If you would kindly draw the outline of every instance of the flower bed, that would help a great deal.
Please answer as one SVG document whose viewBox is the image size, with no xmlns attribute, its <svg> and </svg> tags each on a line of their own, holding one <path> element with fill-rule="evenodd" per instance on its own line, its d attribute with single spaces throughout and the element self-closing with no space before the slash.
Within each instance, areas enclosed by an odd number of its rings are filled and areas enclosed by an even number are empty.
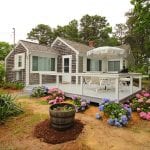
<svg viewBox="0 0 150 150">
<path fill-rule="evenodd" d="M 102 101 L 99 106 L 99 110 L 105 112 L 103 113 L 109 117 L 108 121 L 108 125 L 109 123 L 110 125 L 120 127 L 125 126 L 127 125 L 129 120 L 130 120 L 132 111 L 129 105 L 121 105 L 120 103 L 110 102 L 110 100 L 106 98 L 102 99 Z"/>
<path fill-rule="evenodd" d="M 73 103 L 75 106 L 76 112 L 85 111 L 89 106 L 89 102 L 88 102 L 85 100 L 80 98 L 82 97 L 78 96 L 75 95 L 72 97 Z"/>
<path fill-rule="evenodd" d="M 140 118 L 147 120 L 149 120 L 150 122 L 150 92 L 142 91 L 141 93 L 137 94 L 136 93 L 136 97 L 130 101 L 132 109 L 134 110 L 132 111 L 137 111 L 139 114 Z"/>
<path fill-rule="evenodd" d="M 50 104 L 55 104 L 63 102 L 65 98 L 64 92 L 59 89 L 55 87 L 48 89 L 47 87 L 43 86 L 37 86 L 39 87 L 34 87 L 32 90 L 31 96 L 34 97 L 39 97 L 37 98 L 42 97 L 44 97 L 44 101 L 45 100 Z"/>
<path fill-rule="evenodd" d="M 50 89 L 49 88 L 47 95 L 49 95 L 44 98 L 48 101 L 49 104 L 55 104 L 63 102 L 65 98 L 64 92 L 61 90 L 55 87 Z"/>
</svg>

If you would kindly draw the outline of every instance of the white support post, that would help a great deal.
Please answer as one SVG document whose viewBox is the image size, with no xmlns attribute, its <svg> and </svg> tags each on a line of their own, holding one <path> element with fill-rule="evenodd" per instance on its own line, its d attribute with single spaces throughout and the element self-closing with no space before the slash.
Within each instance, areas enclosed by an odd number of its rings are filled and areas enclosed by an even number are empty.
<svg viewBox="0 0 150 150">
<path fill-rule="evenodd" d="M 139 88 L 141 91 L 142 87 L 142 78 L 143 77 L 139 76 Z"/>
<path fill-rule="evenodd" d="M 81 95 L 83 95 L 83 76 L 81 76 Z"/>
<path fill-rule="evenodd" d="M 117 77 L 115 81 L 115 96 L 117 100 L 117 104 L 119 101 L 119 78 Z"/>
<path fill-rule="evenodd" d="M 80 72 L 79 71 L 79 56 L 80 55 L 76 54 L 76 73 Z M 76 74 L 76 86 L 78 83 L 78 76 Z"/>
<path fill-rule="evenodd" d="M 78 85 L 78 76 L 76 74 L 76 85 Z"/>
<path fill-rule="evenodd" d="M 29 84 L 29 59 L 30 57 L 28 53 L 27 52 L 26 59 L 26 86 L 30 85 Z"/>
<path fill-rule="evenodd" d="M 58 89 L 59 83 L 59 75 L 56 75 L 56 85 Z"/>
<path fill-rule="evenodd" d="M 133 76 L 130 76 L 130 94 L 133 94 Z"/>
<path fill-rule="evenodd" d="M 39 83 L 41 87 L 42 85 L 42 74 L 39 74 Z"/>
</svg>

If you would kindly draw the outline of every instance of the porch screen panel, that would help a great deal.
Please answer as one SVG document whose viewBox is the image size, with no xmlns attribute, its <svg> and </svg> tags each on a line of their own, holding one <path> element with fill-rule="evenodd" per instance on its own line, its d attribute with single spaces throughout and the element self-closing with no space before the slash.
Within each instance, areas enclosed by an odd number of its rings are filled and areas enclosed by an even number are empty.
<svg viewBox="0 0 150 150">
<path fill-rule="evenodd" d="M 51 71 L 55 71 L 55 58 L 51 58 Z"/>
<path fill-rule="evenodd" d="M 108 71 L 120 71 L 120 61 L 108 61 Z"/>
<path fill-rule="evenodd" d="M 90 64 L 91 60 L 89 59 L 87 59 L 87 71 L 90 71 Z"/>
<path fill-rule="evenodd" d="M 32 70 L 35 71 L 55 71 L 55 58 L 42 57 L 34 56 L 32 58 Z"/>
<path fill-rule="evenodd" d="M 120 61 L 115 61 L 114 64 L 114 71 L 120 71 Z"/>
<path fill-rule="evenodd" d="M 102 63 L 101 60 L 87 59 L 87 71 L 101 71 L 101 67 Z"/>
<path fill-rule="evenodd" d="M 32 70 L 34 71 L 38 71 L 38 56 L 33 56 L 32 63 Z"/>
</svg>

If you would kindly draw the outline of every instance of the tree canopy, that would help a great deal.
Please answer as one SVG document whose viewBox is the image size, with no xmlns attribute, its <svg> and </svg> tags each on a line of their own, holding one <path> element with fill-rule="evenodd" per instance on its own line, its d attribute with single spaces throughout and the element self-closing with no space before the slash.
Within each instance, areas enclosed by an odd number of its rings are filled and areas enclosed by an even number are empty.
<svg viewBox="0 0 150 150">
<path fill-rule="evenodd" d="M 0 61 L 4 61 L 5 58 L 12 48 L 12 47 L 9 43 L 5 42 L 0 42 Z"/>
<path fill-rule="evenodd" d="M 134 6 L 133 10 L 132 10 L 125 15 L 128 17 L 127 23 L 128 31 L 126 37 L 126 42 L 129 43 L 133 51 L 135 57 L 137 61 L 137 63 L 142 65 L 150 56 L 150 1 L 148 0 L 131 0 L 131 4 Z"/>
<path fill-rule="evenodd" d="M 47 45 L 51 44 L 51 43 L 57 36 L 66 38 L 67 39 L 88 44 L 89 41 L 94 41 L 96 47 L 98 46 L 109 45 L 113 46 L 118 45 L 118 42 L 116 38 L 114 37 L 110 37 L 111 32 L 112 34 L 112 29 L 107 21 L 105 17 L 100 16 L 96 15 L 92 16 L 88 15 L 86 15 L 82 17 L 79 22 L 76 20 L 75 19 L 69 22 L 67 25 L 63 26 L 58 25 L 57 27 L 53 29 L 49 26 L 48 25 L 40 24 L 38 25 L 34 28 L 27 34 L 28 38 L 28 39 L 35 40 L 39 42 L 39 44 L 43 44 Z"/>
<path fill-rule="evenodd" d="M 50 26 L 48 25 L 42 24 L 40 24 L 38 25 L 30 31 L 27 35 L 28 37 L 26 38 L 33 40 L 35 40 L 39 42 L 39 44 L 48 45 L 52 44 L 51 43 L 54 39 L 54 35 Z"/>
</svg>

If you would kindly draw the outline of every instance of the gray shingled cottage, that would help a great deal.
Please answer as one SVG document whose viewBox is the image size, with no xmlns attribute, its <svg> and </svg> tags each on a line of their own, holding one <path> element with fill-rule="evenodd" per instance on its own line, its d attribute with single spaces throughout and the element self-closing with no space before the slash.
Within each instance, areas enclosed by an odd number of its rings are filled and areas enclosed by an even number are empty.
<svg viewBox="0 0 150 150">
<path fill-rule="evenodd" d="M 56 82 L 56 75 L 53 73 L 63 73 L 59 80 L 63 82 L 75 82 L 80 79 L 75 76 L 71 76 L 70 73 L 74 73 L 95 72 L 103 72 L 107 70 L 108 72 L 121 70 L 124 67 L 122 66 L 127 64 L 127 59 L 132 59 L 132 56 L 130 55 L 126 58 L 120 57 L 112 60 L 108 60 L 107 63 L 102 60 L 94 58 L 87 57 L 87 51 L 93 49 L 92 45 L 89 46 L 79 43 L 64 39 L 64 38 L 57 37 L 54 41 L 51 46 L 46 46 L 40 45 L 36 43 L 20 40 L 16 46 L 8 55 L 5 60 L 6 76 L 6 81 L 17 81 L 25 83 L 27 85 L 32 85 L 40 83 L 40 73 L 42 76 L 42 84 Z M 124 47 L 127 51 L 129 55 L 129 47 Z"/>
</svg>

